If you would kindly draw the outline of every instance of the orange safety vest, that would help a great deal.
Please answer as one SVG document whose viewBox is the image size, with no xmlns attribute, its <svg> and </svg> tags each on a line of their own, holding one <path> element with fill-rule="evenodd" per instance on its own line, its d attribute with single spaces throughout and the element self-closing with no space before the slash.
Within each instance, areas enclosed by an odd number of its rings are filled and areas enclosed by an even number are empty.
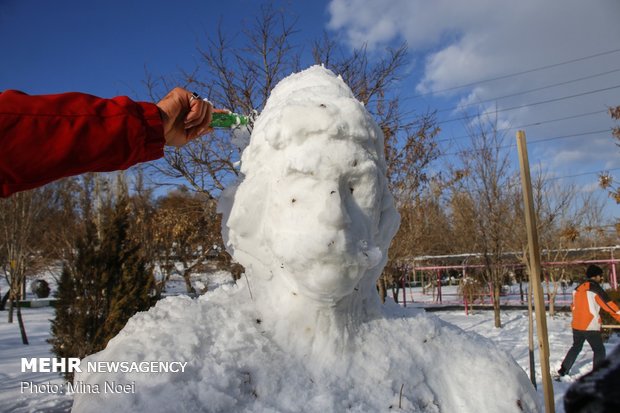
<svg viewBox="0 0 620 413">
<path fill-rule="evenodd" d="M 572 314 L 572 327 L 574 330 L 589 331 L 599 331 L 601 327 L 601 318 L 599 312 L 602 308 L 620 322 L 620 310 L 617 305 L 613 302 L 599 284 L 588 279 L 578 286 L 573 292 L 573 301 L 571 306 Z"/>
</svg>

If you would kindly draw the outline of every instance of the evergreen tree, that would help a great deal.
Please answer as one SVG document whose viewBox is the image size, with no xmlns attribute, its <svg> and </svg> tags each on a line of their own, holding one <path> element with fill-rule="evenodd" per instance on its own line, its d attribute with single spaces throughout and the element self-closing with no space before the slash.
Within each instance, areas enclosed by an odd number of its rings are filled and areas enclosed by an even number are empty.
<svg viewBox="0 0 620 413">
<path fill-rule="evenodd" d="M 147 262 L 140 250 L 140 246 L 129 236 L 130 222 L 130 211 L 126 197 L 121 197 L 114 207 L 104 208 L 101 212 L 101 227 L 99 232 L 92 219 L 87 221 L 84 236 L 77 241 L 75 257 L 64 266 L 57 289 L 56 316 L 52 323 L 52 337 L 50 341 L 53 347 L 53 352 L 59 357 L 83 357 L 104 349 L 108 341 L 118 333 L 136 312 L 146 310 L 157 300 L 151 294 L 154 289 L 153 275 L 147 271 Z M 68 380 L 72 379 L 72 374 L 65 374 Z"/>
<path fill-rule="evenodd" d="M 51 326 L 52 338 L 48 340 L 52 345 L 52 351 L 59 357 L 67 357 L 71 354 L 75 354 L 73 350 L 68 348 L 68 343 L 71 343 L 76 333 L 75 331 L 65 327 L 67 320 L 77 321 L 79 317 L 74 317 L 72 309 L 72 305 L 76 298 L 76 290 L 74 280 L 69 271 L 66 265 L 64 264 L 55 295 L 56 299 L 55 308 L 55 318 L 52 322 Z"/>
</svg>

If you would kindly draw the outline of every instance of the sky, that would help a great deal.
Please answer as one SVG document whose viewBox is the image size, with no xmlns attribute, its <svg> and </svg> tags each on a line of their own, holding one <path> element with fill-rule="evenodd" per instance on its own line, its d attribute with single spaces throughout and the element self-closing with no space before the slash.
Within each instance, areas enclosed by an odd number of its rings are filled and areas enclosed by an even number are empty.
<svg viewBox="0 0 620 413">
<path fill-rule="evenodd" d="M 376 57 L 388 47 L 407 41 L 411 58 L 399 89 L 405 112 L 412 115 L 436 109 L 442 132 L 439 138 L 448 154 L 466 144 L 463 114 L 457 107 L 476 113 L 497 112 L 499 126 L 506 129 L 507 141 L 512 143 L 517 127 L 526 131 L 531 167 L 541 168 L 560 182 L 575 182 L 579 191 L 594 191 L 605 197 L 597 187 L 597 172 L 608 171 L 620 181 L 620 150 L 611 139 L 609 129 L 615 125 L 606 112 L 607 107 L 620 104 L 620 3 L 616 0 L 550 0 L 543 2 L 535 0 L 510 1 L 502 0 L 331 0 L 307 1 L 281 0 L 275 3 L 297 18 L 297 41 L 307 45 L 326 31 L 344 47 L 358 47 L 365 44 Z M 0 90 L 17 89 L 33 94 L 80 91 L 107 97 L 123 95 L 146 100 L 145 69 L 156 75 L 169 75 L 194 68 L 199 58 L 196 47 L 214 34 L 219 20 L 227 33 L 234 35 L 243 29 L 266 1 L 249 0 L 172 2 L 160 0 L 143 1 L 119 0 L 88 2 L 73 0 L 0 0 Z M 610 201 L 605 212 L 611 216 L 620 216 L 620 208 Z"/>
</svg>

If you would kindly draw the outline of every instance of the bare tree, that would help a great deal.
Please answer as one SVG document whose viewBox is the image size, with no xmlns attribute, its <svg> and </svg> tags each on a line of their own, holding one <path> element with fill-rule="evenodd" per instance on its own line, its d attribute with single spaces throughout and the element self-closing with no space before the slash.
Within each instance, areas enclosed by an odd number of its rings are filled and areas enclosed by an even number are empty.
<svg viewBox="0 0 620 413">
<path fill-rule="evenodd" d="M 560 182 L 551 179 L 542 169 L 535 176 L 532 187 L 534 196 L 534 206 L 542 260 L 548 262 L 558 262 L 565 261 L 568 256 L 567 248 L 573 247 L 579 235 L 578 229 L 588 207 L 588 203 L 575 204 L 577 191 L 573 185 L 564 185 Z M 561 266 L 549 266 L 544 269 L 544 273 L 549 305 L 549 312 L 551 316 L 555 315 L 555 301 L 561 285 L 567 278 L 566 268 Z M 516 225 L 514 237 L 521 240 L 521 260 L 530 275 L 527 241 L 527 236 L 524 225 Z M 517 219 L 523 219 L 524 213 L 522 209 L 523 203 L 519 194 L 519 199 L 515 203 L 517 210 Z"/>
<path fill-rule="evenodd" d="M 352 51 L 342 49 L 326 35 L 314 43 L 311 52 L 314 63 L 322 64 L 341 76 L 356 96 L 374 116 L 385 135 L 385 151 L 391 188 L 399 204 L 412 206 L 429 180 L 428 167 L 438 154 L 435 138 L 439 131 L 434 113 L 407 114 L 401 109 L 397 88 L 407 61 L 407 49 L 404 44 L 394 49 L 387 50 L 382 56 L 370 55 L 365 46 Z M 281 10 L 268 5 L 262 7 L 258 16 L 247 24 L 245 29 L 238 37 L 228 38 L 221 29 L 215 37 L 206 39 L 205 46 L 199 48 L 201 61 L 195 69 L 184 73 L 177 82 L 206 96 L 217 106 L 246 114 L 262 110 L 272 89 L 281 79 L 300 69 L 304 48 L 295 42 L 296 20 Z M 194 190 L 214 199 L 237 177 L 240 152 L 239 136 L 227 131 L 218 131 L 191 143 L 180 150 L 169 150 L 166 154 L 166 164 L 157 166 L 171 184 L 185 183 Z M 153 99 L 159 98 L 157 91 L 170 86 L 166 80 L 149 76 L 146 83 Z"/>
<path fill-rule="evenodd" d="M 155 228 L 154 237 L 156 242 L 160 266 L 164 276 L 158 283 L 158 291 L 162 292 L 168 279 L 174 272 L 178 272 L 185 281 L 187 291 L 190 295 L 197 293 L 191 282 L 190 276 L 202 265 L 214 245 L 220 246 L 219 233 L 220 222 L 215 212 L 215 202 L 200 194 L 193 194 L 176 191 L 168 194 L 159 200 L 153 222 Z"/>
<path fill-rule="evenodd" d="M 489 285 L 494 311 L 494 322 L 496 327 L 501 327 L 500 308 L 500 297 L 506 274 L 506 269 L 504 265 L 505 253 L 511 250 L 511 245 L 515 214 L 514 207 L 515 193 L 517 189 L 517 177 L 509 161 L 509 154 L 504 143 L 505 137 L 497 128 L 497 119 L 490 118 L 485 115 L 471 120 L 467 125 L 471 148 L 461 153 L 461 160 L 467 172 L 457 185 L 458 191 L 468 194 L 471 199 L 470 205 L 474 212 L 468 215 L 475 220 L 474 232 L 468 235 L 474 238 L 485 267 L 484 278 Z M 458 209 L 451 212 L 457 216 L 462 213 Z"/>
<path fill-rule="evenodd" d="M 131 206 L 132 216 L 132 222 L 130 234 L 131 238 L 140 246 L 140 250 L 146 260 L 148 266 L 148 270 L 152 273 L 159 258 L 158 253 L 156 236 L 158 229 L 155 219 L 156 215 L 156 203 L 154 199 L 154 188 L 146 185 L 144 177 L 143 169 L 139 168 L 133 176 L 130 185 L 132 190 L 128 196 L 128 200 Z"/>
<path fill-rule="evenodd" d="M 59 261 L 67 259 L 69 255 L 73 253 L 74 240 L 77 235 L 80 222 L 79 210 L 80 208 L 80 178 L 66 178 L 49 185 L 50 191 L 50 197 L 48 203 L 48 209 L 46 213 L 43 217 L 42 227 L 46 229 L 45 235 L 42 239 L 41 252 L 48 260 L 49 264 L 54 265 Z"/>
<path fill-rule="evenodd" d="M 23 344 L 28 344 L 27 337 L 21 313 L 20 301 L 25 299 L 25 292 L 26 276 L 28 272 L 34 270 L 41 261 L 41 230 L 40 225 L 47 210 L 50 193 L 49 188 L 41 188 L 35 190 L 20 192 L 0 201 L 0 233 L 3 239 L 0 245 L 0 255 L 3 259 L 1 264 L 9 287 L 9 293 L 10 305 L 8 315 L 8 323 L 13 322 L 13 313 L 15 306 Z"/>
<path fill-rule="evenodd" d="M 452 250 L 453 243 L 450 219 L 447 209 L 441 197 L 442 189 L 433 190 L 429 189 L 412 201 L 402 201 L 399 210 L 401 217 L 401 224 L 390 249 L 390 257 L 397 262 L 407 262 L 412 256 L 425 255 L 439 255 L 448 253 Z"/>
<path fill-rule="evenodd" d="M 388 49 L 384 56 L 371 58 L 365 47 L 346 52 L 325 34 L 322 40 L 314 42 L 312 53 L 314 63 L 324 65 L 341 76 L 356 96 L 374 116 L 385 134 L 386 155 L 391 185 L 398 197 L 411 196 L 428 180 L 426 169 L 438 154 L 434 139 L 438 132 L 434 113 L 406 114 L 402 111 L 396 89 L 407 60 L 407 48 L 404 44 L 394 49 Z M 179 80 L 184 86 L 198 91 L 220 107 L 246 114 L 262 110 L 272 89 L 282 78 L 300 69 L 302 47 L 295 44 L 296 21 L 281 10 L 267 5 L 262 7 L 260 13 L 236 39 L 227 38 L 221 29 L 215 38 L 207 38 L 206 47 L 199 47 L 202 65 L 189 72 L 184 72 Z M 239 150 L 229 132 L 216 132 L 198 140 L 180 150 L 170 150 L 166 155 L 167 165 L 160 170 L 167 176 L 174 179 L 183 178 L 193 189 L 215 198 L 239 172 L 235 166 L 239 158 Z M 146 84 L 153 99 L 159 98 L 158 91 L 170 85 L 168 80 L 147 76 Z"/>
<path fill-rule="evenodd" d="M 280 79 L 299 69 L 297 49 L 291 42 L 295 31 L 295 21 L 290 21 L 284 11 L 275 9 L 270 5 L 262 6 L 260 14 L 249 23 L 240 35 L 241 39 L 227 37 L 220 26 L 215 37 L 207 37 L 204 45 L 198 47 L 201 59 L 199 65 L 192 71 L 184 72 L 176 82 L 209 98 L 215 106 L 246 114 L 262 110 L 271 90 Z M 235 164 L 239 159 L 241 145 L 235 144 L 236 140 L 230 131 L 216 131 L 192 142 L 179 150 L 168 149 L 165 156 L 166 165 L 158 165 L 160 172 L 175 184 L 182 180 L 194 190 L 214 199 L 239 174 Z M 148 76 L 146 83 L 154 101 L 160 97 L 159 91 L 165 90 L 169 81 Z"/>
<path fill-rule="evenodd" d="M 605 172 L 599 175 L 599 183 L 602 188 L 608 191 L 610 197 L 615 200 L 617 204 L 620 204 L 620 185 L 614 184 L 613 176 L 607 172 Z M 620 106 L 618 106 L 609 108 L 609 114 L 611 118 L 617 121 L 620 121 Z M 620 126 L 615 126 L 617 127 L 612 128 L 612 136 L 616 141 L 616 145 L 620 146 Z M 620 223 L 617 225 L 618 233 L 620 233 Z"/>
<path fill-rule="evenodd" d="M 450 218 L 452 237 L 452 243 L 453 252 L 458 253 L 475 253 L 481 249 L 481 243 L 476 231 L 477 219 L 477 208 L 473 197 L 464 187 L 459 184 L 451 189 L 451 193 L 448 202 L 448 208 L 450 212 Z"/>
</svg>

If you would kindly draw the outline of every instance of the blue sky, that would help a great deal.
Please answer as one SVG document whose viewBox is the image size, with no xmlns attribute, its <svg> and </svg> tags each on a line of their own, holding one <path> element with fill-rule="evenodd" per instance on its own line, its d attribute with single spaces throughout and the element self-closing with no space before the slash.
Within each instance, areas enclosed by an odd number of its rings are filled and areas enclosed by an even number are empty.
<svg viewBox="0 0 620 413">
<path fill-rule="evenodd" d="M 170 75 L 183 68 L 188 70 L 194 67 L 197 57 L 196 46 L 201 39 L 213 34 L 220 18 L 231 34 L 239 32 L 244 23 L 252 19 L 261 2 L 250 0 L 235 0 L 224 2 L 198 0 L 173 2 L 161 0 L 140 1 L 130 0 L 91 1 L 67 0 L 51 1 L 41 0 L 0 0 L 0 54 L 4 63 L 0 67 L 0 90 L 11 88 L 34 94 L 73 91 L 80 91 L 108 97 L 122 94 L 145 97 L 141 83 L 145 78 L 145 65 L 153 74 Z M 325 2 L 312 2 L 312 7 L 304 7 L 310 2 L 287 2 L 292 13 L 305 15 L 299 22 L 303 34 L 320 33 L 324 27 L 326 15 Z"/>
<path fill-rule="evenodd" d="M 460 112 L 453 109 L 460 104 L 482 112 L 498 109 L 498 121 L 512 143 L 516 126 L 526 125 L 531 162 L 534 168 L 541 167 L 562 182 L 576 182 L 578 191 L 597 191 L 594 171 L 609 170 L 620 180 L 620 150 L 605 131 L 614 125 L 605 111 L 608 106 L 620 104 L 620 40 L 620 2 L 613 0 L 586 2 L 579 0 L 523 0 L 518 2 L 503 0 L 332 0 L 308 1 L 281 0 L 276 2 L 298 18 L 296 39 L 298 44 L 308 44 L 304 54 L 309 57 L 310 42 L 326 30 L 346 48 L 366 44 L 373 53 L 380 54 L 384 47 L 407 41 L 411 54 L 408 75 L 398 88 L 409 112 L 442 109 L 438 114 L 443 131 L 440 137 L 447 152 L 453 152 L 466 143 Z M 81 91 L 106 97 L 124 95 L 145 100 L 145 67 L 155 75 L 172 75 L 180 69 L 194 69 L 198 58 L 195 46 L 207 36 L 213 36 L 219 19 L 229 34 L 239 33 L 265 1 L 254 0 L 204 1 L 152 1 L 0 0 L 0 89 L 19 89 L 32 94 Z M 607 214 L 619 216 L 620 208 L 608 202 Z M 500 77 L 496 81 L 479 82 Z"/>
</svg>

